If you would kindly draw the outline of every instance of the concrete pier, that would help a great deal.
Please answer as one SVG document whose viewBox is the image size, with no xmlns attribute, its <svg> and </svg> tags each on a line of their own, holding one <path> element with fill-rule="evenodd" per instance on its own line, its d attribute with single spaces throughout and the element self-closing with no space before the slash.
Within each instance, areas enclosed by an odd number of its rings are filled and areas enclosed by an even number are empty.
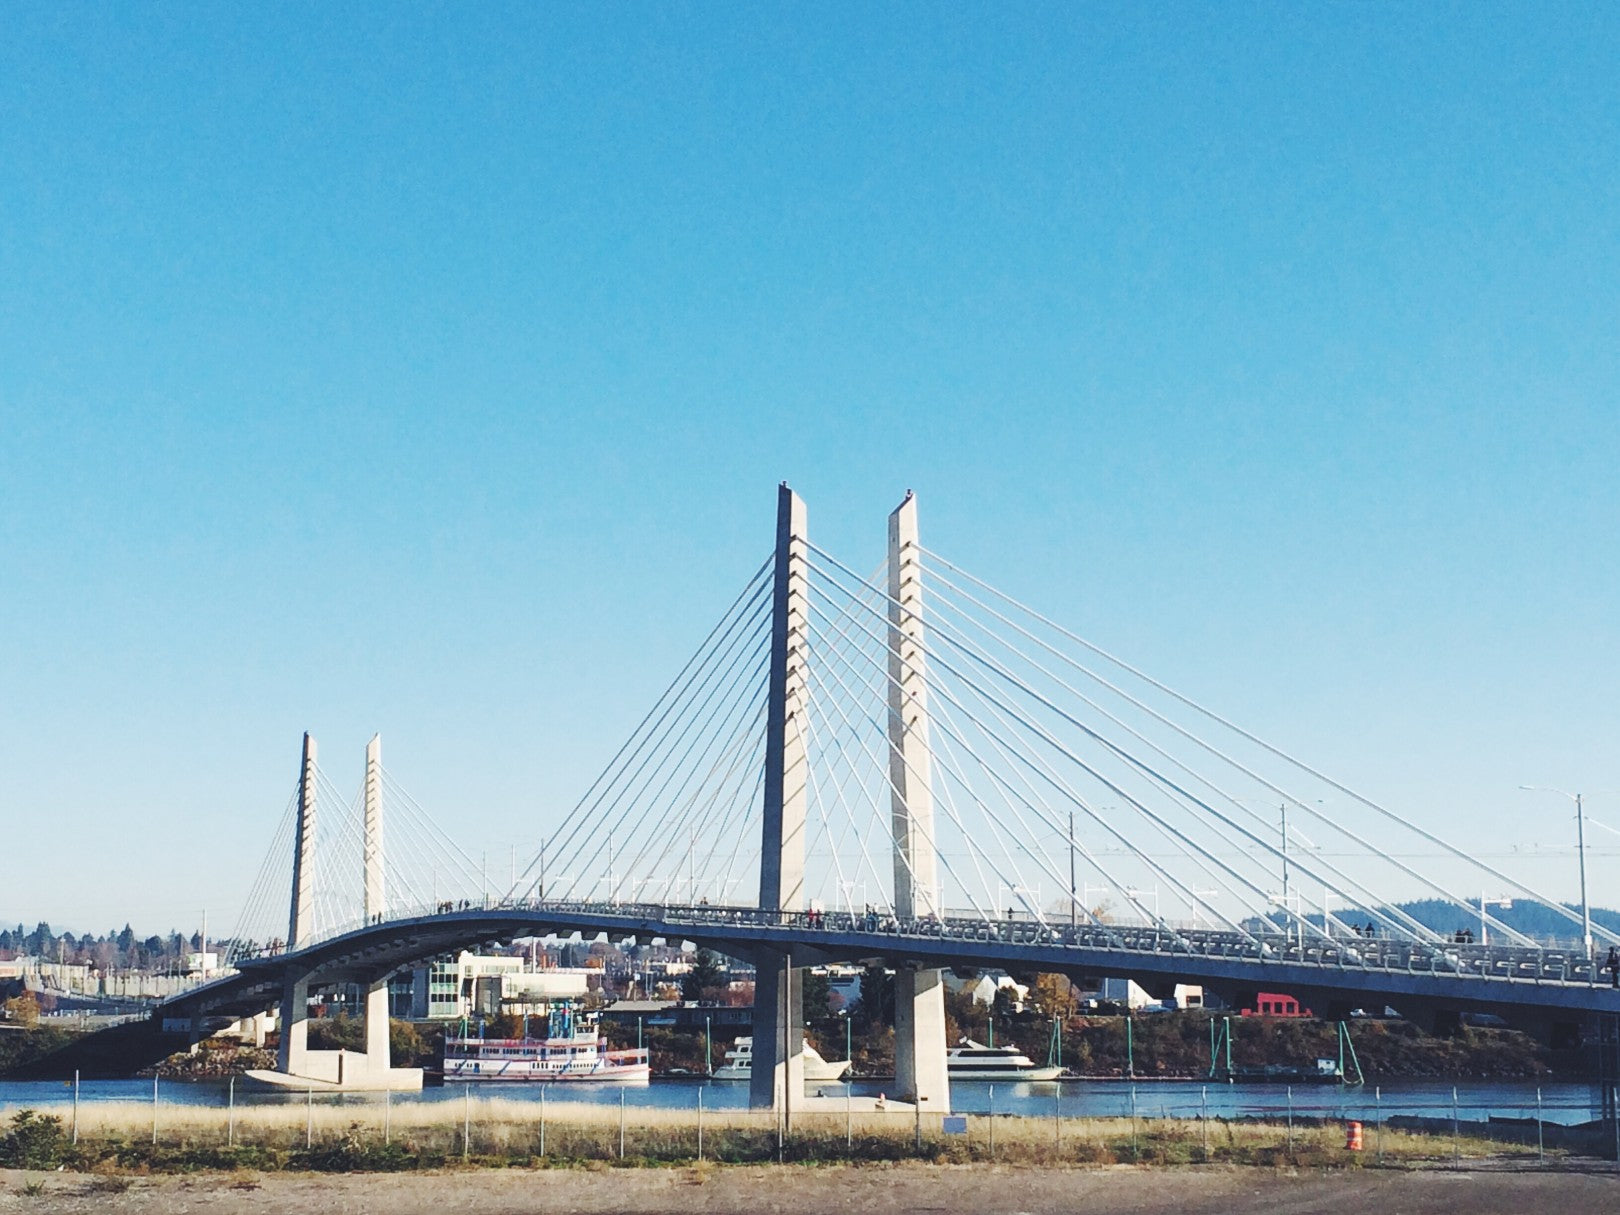
<svg viewBox="0 0 1620 1215">
<path fill-rule="evenodd" d="M 779 489 L 768 695 L 759 907 L 765 910 L 798 911 L 804 908 L 805 833 L 807 804 L 807 762 L 806 747 L 808 606 L 807 515 L 804 503 L 784 482 Z M 790 958 L 767 951 L 757 955 L 750 1104 L 754 1108 L 785 1109 L 803 1090 L 802 981 L 790 972 Z"/>
<path fill-rule="evenodd" d="M 888 723 L 891 795 L 891 823 L 894 847 L 894 913 L 900 920 L 940 914 L 925 657 L 921 570 L 916 499 L 910 491 L 889 519 Z M 895 975 L 896 1097 L 922 1103 L 929 1112 L 947 1113 L 949 1104 L 942 975 L 939 969 L 899 967 Z"/>
</svg>

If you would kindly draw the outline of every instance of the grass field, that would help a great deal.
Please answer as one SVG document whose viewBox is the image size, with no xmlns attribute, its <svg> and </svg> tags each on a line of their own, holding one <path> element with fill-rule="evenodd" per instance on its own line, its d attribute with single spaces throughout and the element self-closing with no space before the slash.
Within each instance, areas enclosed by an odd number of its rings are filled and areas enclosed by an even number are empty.
<svg viewBox="0 0 1620 1215">
<path fill-rule="evenodd" d="M 80 1107 L 76 1132 L 70 1115 L 55 1121 L 17 1113 L 0 1125 L 0 1165 L 137 1172 L 235 1168 L 393 1171 L 446 1166 L 661 1165 L 785 1161 L 991 1161 L 1034 1164 L 1211 1163 L 1349 1168 L 1537 1157 L 1537 1144 L 1469 1133 L 1428 1134 L 1366 1126 L 1360 1153 L 1346 1150 L 1344 1124 L 1162 1119 L 1056 1119 L 968 1116 L 966 1134 L 945 1134 L 939 1117 L 897 1111 L 799 1114 L 785 1131 L 772 1113 L 632 1109 L 621 1124 L 619 1108 L 587 1104 L 533 1102 L 481 1097 L 468 1102 L 406 1103 L 362 1109 L 302 1104 L 238 1106 L 235 1110 L 175 1105 L 157 1108 L 141 1103 L 88 1103 Z M 1564 1152 L 1548 1150 L 1547 1163 L 1556 1163 Z"/>
</svg>

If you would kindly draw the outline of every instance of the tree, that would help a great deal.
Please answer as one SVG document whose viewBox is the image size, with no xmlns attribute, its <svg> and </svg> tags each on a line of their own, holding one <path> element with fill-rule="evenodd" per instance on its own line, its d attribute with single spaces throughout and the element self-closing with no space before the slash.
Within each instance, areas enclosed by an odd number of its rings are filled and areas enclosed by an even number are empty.
<svg viewBox="0 0 1620 1215">
<path fill-rule="evenodd" d="M 700 948 L 694 956 L 692 967 L 681 978 L 681 992 L 683 1001 L 717 1003 L 724 993 L 727 985 L 727 975 L 725 967 L 720 956 L 707 948 Z"/>
<path fill-rule="evenodd" d="M 830 1011 L 831 989 L 829 976 L 823 971 L 805 970 L 802 976 L 801 985 L 803 1014 L 808 1018 L 826 1017 Z"/>
<path fill-rule="evenodd" d="M 32 993 L 26 991 L 12 999 L 6 1000 L 3 1007 L 6 1020 L 31 1028 L 38 1025 L 40 1014 L 40 1005 Z"/>
<path fill-rule="evenodd" d="M 1071 1011 L 1074 999 L 1070 981 L 1063 975 L 1051 973 L 1041 973 L 1034 976 L 1034 980 L 1030 987 L 1031 1000 L 1038 1012 L 1045 1017 L 1065 1016 Z"/>
<path fill-rule="evenodd" d="M 872 962 L 863 968 L 860 983 L 860 997 L 856 1006 L 856 1014 L 859 1020 L 868 1026 L 892 1026 L 894 1022 L 895 1003 L 894 977 L 881 962 Z"/>
</svg>

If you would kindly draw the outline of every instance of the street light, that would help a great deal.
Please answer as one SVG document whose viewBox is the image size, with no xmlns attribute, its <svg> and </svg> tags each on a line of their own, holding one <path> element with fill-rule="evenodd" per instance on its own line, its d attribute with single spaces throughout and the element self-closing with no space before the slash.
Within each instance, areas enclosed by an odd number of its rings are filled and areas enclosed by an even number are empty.
<svg viewBox="0 0 1620 1215">
<path fill-rule="evenodd" d="M 1482 890 L 1480 897 L 1480 919 L 1481 945 L 1489 945 L 1487 918 L 1485 908 L 1489 906 L 1505 909 L 1511 909 L 1513 905 L 1513 899 L 1505 896 L 1489 901 Z"/>
<path fill-rule="evenodd" d="M 1191 886 L 1188 890 L 1192 920 L 1192 928 L 1198 928 L 1200 921 L 1200 908 L 1202 900 L 1211 900 L 1221 892 L 1217 889 L 1199 889 Z"/>
<path fill-rule="evenodd" d="M 1576 810 L 1578 841 L 1579 874 L 1584 946 L 1588 959 L 1592 956 L 1592 936 L 1590 910 L 1588 901 L 1584 839 L 1584 818 L 1582 794 L 1572 794 L 1556 788 L 1521 785 L 1520 790 L 1555 793 L 1573 801 Z"/>
</svg>

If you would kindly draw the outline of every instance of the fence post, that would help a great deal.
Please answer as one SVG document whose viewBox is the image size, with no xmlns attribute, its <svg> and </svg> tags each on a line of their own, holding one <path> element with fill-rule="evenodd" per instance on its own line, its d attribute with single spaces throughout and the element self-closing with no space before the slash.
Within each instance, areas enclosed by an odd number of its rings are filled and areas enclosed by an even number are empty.
<svg viewBox="0 0 1620 1215">
<path fill-rule="evenodd" d="M 154 1073 L 153 1083 L 152 1128 L 152 1144 L 156 1147 L 158 1140 L 158 1093 L 159 1077 Z"/>
<path fill-rule="evenodd" d="M 1376 1158 L 1379 1165 L 1383 1163 L 1382 1139 L 1383 1119 L 1381 1096 L 1381 1086 L 1375 1086 L 1375 1096 L 1376 1118 L 1375 1126 L 1376 1142 Z"/>
<path fill-rule="evenodd" d="M 1452 1165 L 1461 1165 L 1463 1161 L 1463 1135 L 1456 1125 L 1456 1085 L 1452 1084 Z"/>
<path fill-rule="evenodd" d="M 625 1120 L 625 1090 L 620 1088 L 618 1158 L 622 1161 L 625 1157 L 625 1139 L 626 1135 Z"/>
<path fill-rule="evenodd" d="M 464 1106 L 463 1151 L 462 1155 L 464 1163 L 470 1156 L 470 1082 L 464 1085 Z"/>
<path fill-rule="evenodd" d="M 1542 1090 L 1539 1086 L 1536 1091 L 1537 1111 L 1538 1151 L 1538 1166 L 1544 1167 L 1545 1163 L 1544 1152 L 1544 1135 Z"/>
<path fill-rule="evenodd" d="M 306 1105 L 306 1149 L 312 1148 L 313 1130 L 313 1087 L 311 1083 L 307 1088 Z"/>
<path fill-rule="evenodd" d="M 852 1081 L 846 1081 L 846 1155 L 852 1155 Z"/>
<path fill-rule="evenodd" d="M 1130 1101 L 1132 1140 L 1132 1150 L 1133 1164 L 1139 1159 L 1137 1099 L 1137 1090 L 1134 1084 L 1130 1087 Z"/>
<path fill-rule="evenodd" d="M 75 1069 L 73 1083 L 73 1098 L 72 1135 L 71 1142 L 76 1146 L 79 1141 L 79 1099 L 80 1073 L 79 1069 Z"/>
<path fill-rule="evenodd" d="M 990 1160 L 994 1163 L 995 1155 L 995 1140 L 994 1136 L 995 1126 L 995 1118 L 994 1099 L 995 1089 L 993 1084 L 988 1087 L 988 1148 Z"/>
<path fill-rule="evenodd" d="M 1291 1159 L 1294 1154 L 1294 1121 L 1293 1112 L 1292 1089 L 1291 1084 L 1287 1089 L 1287 1147 Z"/>
<path fill-rule="evenodd" d="M 233 1075 L 228 1082 L 228 1110 L 227 1147 L 234 1147 L 234 1090 L 235 1078 Z"/>
<path fill-rule="evenodd" d="M 697 1093 L 697 1159 L 702 1161 L 704 1153 L 704 1095 L 702 1087 L 699 1087 Z"/>
<path fill-rule="evenodd" d="M 1204 1163 L 1208 1162 L 1210 1153 L 1209 1142 L 1209 1117 L 1207 1099 L 1207 1085 L 1201 1088 L 1201 1117 L 1203 1132 L 1203 1153 Z"/>
<path fill-rule="evenodd" d="M 546 1153 L 546 1112 L 547 1086 L 543 1084 L 540 1091 L 540 1123 L 539 1156 L 544 1159 Z"/>
<path fill-rule="evenodd" d="M 1054 1137 L 1054 1147 L 1057 1152 L 1061 1154 L 1061 1133 L 1060 1086 L 1055 1086 L 1053 1101 Z"/>
</svg>

